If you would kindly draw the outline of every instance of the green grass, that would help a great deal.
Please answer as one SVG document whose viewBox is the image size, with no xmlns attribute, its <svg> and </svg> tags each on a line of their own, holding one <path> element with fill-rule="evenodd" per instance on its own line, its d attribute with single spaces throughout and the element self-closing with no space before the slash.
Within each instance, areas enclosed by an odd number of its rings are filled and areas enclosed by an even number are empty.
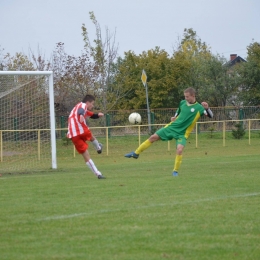
<svg viewBox="0 0 260 260">
<path fill-rule="evenodd" d="M 171 175 L 175 154 L 173 141 L 168 152 L 166 142 L 157 142 L 142 154 L 138 160 L 123 158 L 124 153 L 134 150 L 138 142 L 137 138 L 122 137 L 110 139 L 109 156 L 96 154 L 90 145 L 92 158 L 99 169 L 108 179 L 99 181 L 86 167 L 80 155 L 73 158 L 72 146 L 59 146 L 58 155 L 58 170 L 27 174 L 3 174 L 0 178 L 0 239 L 0 260 L 13 259 L 49 259 L 116 259 L 120 260 L 145 259 L 214 259 L 245 259 L 252 260 L 260 258 L 260 148 L 259 138 L 253 139 L 250 146 L 247 139 L 238 140 L 228 139 L 224 148 L 221 139 L 199 136 L 199 149 L 195 149 L 195 139 L 192 135 L 184 152 L 183 161 L 178 178 Z"/>
</svg>

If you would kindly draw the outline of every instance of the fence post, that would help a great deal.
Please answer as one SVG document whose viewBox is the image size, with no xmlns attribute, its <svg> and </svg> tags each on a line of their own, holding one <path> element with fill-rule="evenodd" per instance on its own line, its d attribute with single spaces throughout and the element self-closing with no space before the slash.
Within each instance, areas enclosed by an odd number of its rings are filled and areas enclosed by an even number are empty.
<svg viewBox="0 0 260 260">
<path fill-rule="evenodd" d="M 3 162 L 3 144 L 2 131 L 0 131 L 0 154 L 1 162 Z"/>
<path fill-rule="evenodd" d="M 106 114 L 106 125 L 108 128 L 108 137 L 110 137 L 110 133 L 111 129 L 108 127 L 111 126 L 110 117 L 110 115 L 108 114 Z"/>
<path fill-rule="evenodd" d="M 138 127 L 138 133 L 139 147 L 141 143 L 141 129 L 139 124 Z"/>
<path fill-rule="evenodd" d="M 244 118 L 244 111 L 241 107 L 239 110 L 239 120 L 243 120 Z M 239 123 L 242 128 L 244 124 L 244 123 L 245 122 L 241 121 Z"/>
<path fill-rule="evenodd" d="M 197 121 L 196 123 L 196 127 L 195 130 L 196 128 L 195 137 L 195 147 L 198 148 L 198 125 L 199 125 Z"/>
<path fill-rule="evenodd" d="M 65 128 L 65 123 L 64 116 L 61 116 L 60 119 L 61 128 Z M 64 132 L 66 131 L 62 130 L 61 131 L 61 137 L 62 139 L 65 135 L 64 136 L 65 133 Z"/>
<path fill-rule="evenodd" d="M 244 118 L 244 112 L 242 108 L 240 108 L 239 111 L 239 120 L 243 120 Z"/>
<path fill-rule="evenodd" d="M 40 162 L 41 155 L 41 151 L 40 153 L 41 149 L 41 132 L 42 131 L 38 130 L 38 159 Z"/>
<path fill-rule="evenodd" d="M 106 127 L 106 142 L 107 150 L 107 154 L 108 156 L 108 152 L 109 146 L 108 139 L 109 127 Z"/>
<path fill-rule="evenodd" d="M 251 121 L 249 118 L 248 123 L 248 133 L 249 141 L 249 145 L 251 145 Z"/>
<path fill-rule="evenodd" d="M 14 126 L 14 130 L 17 130 L 18 128 L 18 118 L 14 118 L 14 122 L 13 120 Z M 17 141 L 19 140 L 18 136 L 18 132 L 16 131 L 14 131 L 14 140 Z"/>
<path fill-rule="evenodd" d="M 149 113 L 151 114 L 151 123 L 152 127 L 151 131 L 154 132 L 154 128 L 153 124 L 155 124 L 155 113 L 153 112 Z"/>
<path fill-rule="evenodd" d="M 223 121 L 223 147 L 225 147 L 226 131 L 226 123 L 227 122 Z"/>
</svg>

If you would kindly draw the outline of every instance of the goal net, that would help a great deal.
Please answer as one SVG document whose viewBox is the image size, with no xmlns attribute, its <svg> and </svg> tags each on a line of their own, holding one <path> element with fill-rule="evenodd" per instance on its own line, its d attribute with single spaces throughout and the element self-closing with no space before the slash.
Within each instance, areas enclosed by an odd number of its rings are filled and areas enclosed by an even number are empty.
<svg viewBox="0 0 260 260">
<path fill-rule="evenodd" d="M 22 173 L 40 171 L 46 170 L 52 168 L 57 168 L 56 161 L 55 118 L 54 113 L 53 80 L 53 76 L 52 72 L 24 71 L 0 71 L 0 173 Z"/>
</svg>

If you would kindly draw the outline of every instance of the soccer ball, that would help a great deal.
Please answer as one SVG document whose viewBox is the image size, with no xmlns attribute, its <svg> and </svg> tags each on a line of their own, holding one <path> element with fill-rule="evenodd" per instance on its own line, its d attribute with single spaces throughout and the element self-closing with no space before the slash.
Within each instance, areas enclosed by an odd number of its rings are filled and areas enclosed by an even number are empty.
<svg viewBox="0 0 260 260">
<path fill-rule="evenodd" d="M 133 112 L 135 113 L 131 113 L 129 116 L 129 118 L 128 118 L 130 123 L 133 124 L 140 124 L 141 122 L 141 115 L 139 113 Z"/>
</svg>

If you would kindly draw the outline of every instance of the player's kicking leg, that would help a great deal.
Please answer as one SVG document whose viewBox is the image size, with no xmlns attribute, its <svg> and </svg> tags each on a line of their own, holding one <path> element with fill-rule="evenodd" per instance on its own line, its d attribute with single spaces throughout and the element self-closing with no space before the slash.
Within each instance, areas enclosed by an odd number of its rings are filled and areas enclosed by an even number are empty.
<svg viewBox="0 0 260 260">
<path fill-rule="evenodd" d="M 129 158 L 133 158 L 137 159 L 138 158 L 140 153 L 147 149 L 151 146 L 153 142 L 158 141 L 160 138 L 156 133 L 151 136 L 150 137 L 150 138 L 145 141 L 133 152 L 132 152 L 125 154 L 125 157 Z"/>
<path fill-rule="evenodd" d="M 138 159 L 139 155 L 140 154 L 136 154 L 133 150 L 132 152 L 125 154 L 125 157 L 129 158 L 133 158 Z"/>
</svg>

